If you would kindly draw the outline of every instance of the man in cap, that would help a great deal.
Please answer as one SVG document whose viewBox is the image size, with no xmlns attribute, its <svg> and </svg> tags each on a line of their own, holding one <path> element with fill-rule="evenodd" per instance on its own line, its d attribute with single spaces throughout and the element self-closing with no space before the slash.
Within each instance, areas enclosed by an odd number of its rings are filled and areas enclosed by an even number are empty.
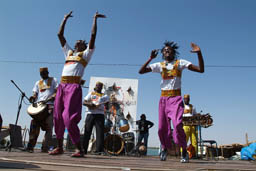
<svg viewBox="0 0 256 171">
<path fill-rule="evenodd" d="M 97 28 L 97 18 L 105 18 L 105 15 L 99 14 L 97 11 L 94 16 L 91 37 L 88 47 L 84 40 L 78 40 L 75 45 L 74 50 L 68 45 L 64 36 L 64 30 L 66 22 L 72 15 L 72 10 L 69 14 L 65 15 L 58 34 L 59 39 L 64 52 L 65 58 L 65 63 L 62 74 L 61 81 L 57 91 L 56 98 L 54 106 L 54 123 L 55 131 L 58 142 L 58 147 L 53 150 L 49 155 L 57 155 L 63 153 L 63 140 L 65 127 L 67 128 L 69 136 L 72 142 L 76 148 L 76 152 L 70 156 L 75 157 L 83 157 L 83 153 L 80 142 L 80 131 L 78 125 L 81 119 L 82 105 L 82 96 L 81 79 L 84 73 L 85 68 L 89 62 L 93 53 L 95 47 L 95 43 Z"/>
<path fill-rule="evenodd" d="M 45 134 L 41 149 L 41 152 L 48 152 L 49 146 L 49 141 L 50 143 L 52 137 L 53 119 L 53 113 L 54 101 L 56 94 L 57 88 L 58 86 L 57 79 L 49 76 L 48 68 L 47 67 L 44 67 L 40 68 L 40 75 L 42 79 L 36 82 L 33 89 L 33 94 L 29 99 L 30 102 L 34 104 L 34 103 L 41 102 L 47 106 L 45 111 L 49 114 L 40 120 L 32 119 L 31 122 L 29 136 L 29 141 L 27 147 L 27 151 L 29 152 L 33 152 L 34 150 L 34 145 L 35 147 L 40 131 L 40 127 L 44 132 L 45 130 Z"/>
<path fill-rule="evenodd" d="M 183 126 L 184 131 L 186 135 L 186 142 L 188 143 L 189 138 L 191 143 L 191 144 L 194 148 L 195 150 L 195 154 L 193 155 L 197 154 L 197 139 L 196 130 L 196 126 L 192 126 L 187 125 Z M 191 104 L 190 103 L 190 96 L 189 94 L 185 94 L 184 97 L 184 110 L 183 117 L 190 117 L 196 114 L 196 108 Z"/>
<path fill-rule="evenodd" d="M 88 94 L 84 99 L 83 105 L 85 105 L 88 109 L 88 110 L 85 122 L 84 130 L 84 134 L 83 145 L 85 154 L 87 154 L 88 145 L 91 135 L 93 127 L 94 125 L 96 128 L 96 149 L 95 153 L 99 154 L 104 152 L 104 110 L 108 108 L 109 97 L 106 95 L 102 94 L 103 83 L 99 82 L 97 82 L 93 92 L 88 93 Z"/>
</svg>

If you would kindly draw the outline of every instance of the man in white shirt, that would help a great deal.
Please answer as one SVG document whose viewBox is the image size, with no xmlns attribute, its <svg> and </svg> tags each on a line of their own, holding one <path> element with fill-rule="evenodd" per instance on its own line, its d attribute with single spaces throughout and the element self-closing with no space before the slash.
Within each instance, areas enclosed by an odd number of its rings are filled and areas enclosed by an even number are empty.
<svg viewBox="0 0 256 171">
<path fill-rule="evenodd" d="M 194 126 L 184 125 L 183 128 L 186 135 L 186 141 L 187 143 L 190 138 L 191 143 L 195 150 L 195 154 L 191 154 L 191 157 L 193 157 L 193 155 L 197 154 L 197 139 L 196 130 L 196 126 Z M 184 112 L 183 117 L 190 117 L 196 114 L 196 108 L 191 104 L 190 103 L 190 96 L 189 94 L 185 94 L 184 97 Z"/>
<path fill-rule="evenodd" d="M 161 85 L 161 95 L 159 103 L 159 126 L 158 133 L 161 144 L 162 150 L 160 156 L 160 161 L 165 161 L 167 157 L 167 149 L 171 149 L 171 131 L 170 120 L 172 121 L 174 129 L 173 130 L 173 136 L 174 142 L 180 146 L 183 150 L 181 162 L 184 163 L 188 162 L 188 155 L 186 149 L 187 146 L 186 141 L 186 137 L 183 128 L 182 120 L 182 116 L 184 111 L 184 106 L 183 101 L 181 95 L 181 80 L 182 70 L 186 68 L 192 71 L 203 73 L 204 71 L 204 63 L 200 47 L 193 43 L 191 43 L 192 53 L 197 53 L 198 56 L 199 66 L 194 66 L 191 62 L 181 59 L 177 60 L 178 53 L 177 51 L 178 47 L 176 43 L 168 41 L 164 43 L 164 47 L 160 50 L 163 56 L 164 61 L 152 64 L 148 66 L 153 59 L 157 57 L 158 50 L 152 50 L 150 57 L 142 67 L 139 71 L 140 74 L 148 73 L 149 72 L 160 73 L 162 77 Z"/>
<path fill-rule="evenodd" d="M 72 142 L 75 146 L 77 150 L 74 154 L 70 155 L 73 157 L 83 157 L 83 151 L 81 147 L 80 140 L 80 131 L 78 125 L 81 119 L 82 103 L 82 96 L 81 79 L 84 73 L 84 70 L 90 60 L 95 47 L 95 43 L 97 28 L 97 18 L 105 18 L 105 15 L 100 14 L 99 15 L 97 11 L 94 16 L 91 37 L 88 47 L 84 40 L 78 40 L 75 45 L 74 50 L 68 45 L 64 36 L 64 29 L 66 22 L 68 18 L 72 17 L 72 10 L 69 14 L 65 15 L 58 34 L 59 39 L 64 52 L 65 58 L 65 63 L 62 74 L 61 81 L 57 91 L 56 98 L 54 105 L 54 123 L 55 131 L 58 142 L 58 147 L 51 152 L 50 155 L 57 155 L 63 153 L 63 139 L 65 127 L 67 128 L 70 137 Z"/>
<path fill-rule="evenodd" d="M 93 92 L 88 93 L 88 94 L 84 99 L 83 105 L 87 106 L 88 110 L 85 122 L 84 133 L 83 145 L 85 154 L 87 154 L 87 150 L 93 127 L 94 125 L 96 128 L 96 149 L 95 153 L 103 153 L 104 151 L 104 110 L 108 108 L 109 97 L 106 95 L 102 94 L 103 83 L 99 82 L 97 82 Z"/>
<path fill-rule="evenodd" d="M 31 121 L 29 136 L 29 141 L 27 147 L 27 151 L 29 152 L 33 152 L 34 150 L 34 145 L 35 147 L 40 131 L 40 127 L 44 132 L 45 130 L 45 134 L 41 149 L 41 152 L 48 152 L 49 146 L 50 145 L 48 145 L 51 140 L 52 136 L 53 120 L 53 109 L 54 99 L 56 95 L 57 88 L 58 86 L 57 79 L 49 76 L 48 68 L 44 67 L 40 69 L 40 75 L 42 79 L 36 82 L 33 89 L 33 94 L 29 99 L 31 103 L 43 102 L 47 104 L 47 108 L 45 109 L 48 114 L 43 120 L 39 120 L 33 119 Z"/>
</svg>

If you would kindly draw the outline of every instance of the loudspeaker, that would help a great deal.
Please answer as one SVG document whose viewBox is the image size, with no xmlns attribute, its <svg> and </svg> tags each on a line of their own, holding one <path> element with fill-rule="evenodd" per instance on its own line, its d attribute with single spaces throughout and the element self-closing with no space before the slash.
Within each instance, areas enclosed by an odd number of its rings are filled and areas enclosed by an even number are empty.
<svg viewBox="0 0 256 171">
<path fill-rule="evenodd" d="M 22 143 L 21 127 L 22 126 L 16 125 L 16 126 L 12 124 L 9 124 L 9 126 L 11 146 L 15 148 L 22 147 L 24 147 Z"/>
</svg>

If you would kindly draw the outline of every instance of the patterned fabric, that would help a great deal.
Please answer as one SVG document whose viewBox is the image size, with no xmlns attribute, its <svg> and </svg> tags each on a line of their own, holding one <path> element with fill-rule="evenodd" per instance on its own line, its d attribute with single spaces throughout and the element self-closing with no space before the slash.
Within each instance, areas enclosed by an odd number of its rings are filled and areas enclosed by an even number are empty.
<svg viewBox="0 0 256 171">
<path fill-rule="evenodd" d="M 63 51 L 65 56 L 65 60 L 67 60 L 65 63 L 62 73 L 62 76 L 78 76 L 82 77 L 87 64 L 91 59 L 94 49 L 90 49 L 89 46 L 88 46 L 86 50 L 82 52 L 74 52 L 70 46 L 66 43 L 63 48 Z M 71 55 L 71 51 L 73 54 Z M 73 56 L 74 57 L 70 57 L 70 56 Z"/>
<path fill-rule="evenodd" d="M 49 79 L 44 80 L 40 80 L 36 82 L 34 86 L 32 91 L 34 92 L 32 93 L 38 93 L 37 98 L 35 102 L 39 102 L 43 101 L 48 100 L 49 97 L 54 96 L 55 93 L 57 89 L 58 85 L 57 79 L 52 77 L 47 78 Z M 53 101 L 48 101 L 47 104 L 53 104 Z M 49 81 L 50 80 L 52 81 Z"/>
<path fill-rule="evenodd" d="M 47 90 L 45 89 L 50 89 L 50 88 L 52 84 L 53 78 L 51 77 L 49 77 L 47 81 L 47 85 L 44 84 L 42 79 L 40 80 L 38 85 L 39 87 L 39 91 L 41 92 Z"/>
<path fill-rule="evenodd" d="M 184 109 L 184 114 L 191 113 L 192 113 L 193 105 L 191 104 L 189 104 L 189 109 Z"/>
<path fill-rule="evenodd" d="M 81 77 L 79 76 L 62 76 L 61 79 L 61 83 L 72 84 L 77 83 L 75 84 L 80 84 L 81 82 Z"/>
<path fill-rule="evenodd" d="M 66 57 L 66 62 L 74 62 L 75 61 L 80 63 L 85 67 L 86 67 L 88 63 L 87 62 L 83 57 L 83 52 L 80 52 L 76 55 L 78 56 L 73 56 L 73 51 L 71 50 L 69 50 L 68 55 L 67 59 Z"/>
<path fill-rule="evenodd" d="M 92 96 L 95 96 L 93 95 L 101 97 L 105 94 L 101 93 L 99 93 L 94 91 L 94 92 L 91 93 Z"/>
<path fill-rule="evenodd" d="M 181 94 L 181 90 L 179 89 L 175 90 L 162 90 L 161 92 L 161 96 L 164 97 L 176 96 L 180 96 Z"/>
<path fill-rule="evenodd" d="M 88 108 L 87 114 L 102 114 L 104 115 L 105 104 L 108 102 L 109 102 L 109 96 L 107 95 L 102 94 L 104 93 L 100 93 L 93 91 L 94 92 L 90 92 L 85 96 L 84 100 L 91 102 L 96 105 L 98 106 L 98 107 L 94 109 Z"/>
<path fill-rule="evenodd" d="M 181 77 L 182 73 L 178 68 L 179 63 L 179 59 L 178 61 L 177 59 L 174 65 L 173 69 L 169 70 L 166 68 L 166 64 L 165 62 L 161 62 L 162 71 L 161 74 L 163 80 L 173 79 L 175 77 Z"/>
<path fill-rule="evenodd" d="M 188 68 L 191 64 L 192 63 L 186 60 L 181 59 L 174 61 L 170 62 L 164 61 L 164 63 L 160 62 L 154 63 L 149 65 L 152 71 L 152 73 L 160 73 L 162 78 L 161 81 L 160 86 L 161 90 L 174 90 L 181 89 L 181 73 L 183 70 Z M 164 64 L 166 65 L 163 65 Z"/>
</svg>

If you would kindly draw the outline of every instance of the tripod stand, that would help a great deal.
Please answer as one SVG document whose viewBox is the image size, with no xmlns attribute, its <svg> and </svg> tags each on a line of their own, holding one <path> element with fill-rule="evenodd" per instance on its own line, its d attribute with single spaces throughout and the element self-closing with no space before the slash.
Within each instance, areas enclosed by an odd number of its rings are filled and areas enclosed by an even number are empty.
<svg viewBox="0 0 256 171">
<path fill-rule="evenodd" d="M 19 142 L 21 143 L 12 143 L 15 141 L 12 141 L 11 133 L 13 132 L 13 134 L 16 134 L 17 127 L 18 127 L 17 125 L 20 113 L 20 111 L 22 107 L 22 102 L 24 98 L 24 97 L 28 100 L 29 100 L 27 96 L 25 94 L 17 85 L 12 79 L 11 81 L 14 85 L 20 92 L 21 94 L 21 98 L 19 102 L 17 114 L 15 124 L 13 130 L 14 131 L 10 131 L 10 135 L 11 139 L 10 143 L 7 148 L 6 150 L 7 150 L 11 151 L 12 147 L 21 147 L 22 141 Z"/>
</svg>

